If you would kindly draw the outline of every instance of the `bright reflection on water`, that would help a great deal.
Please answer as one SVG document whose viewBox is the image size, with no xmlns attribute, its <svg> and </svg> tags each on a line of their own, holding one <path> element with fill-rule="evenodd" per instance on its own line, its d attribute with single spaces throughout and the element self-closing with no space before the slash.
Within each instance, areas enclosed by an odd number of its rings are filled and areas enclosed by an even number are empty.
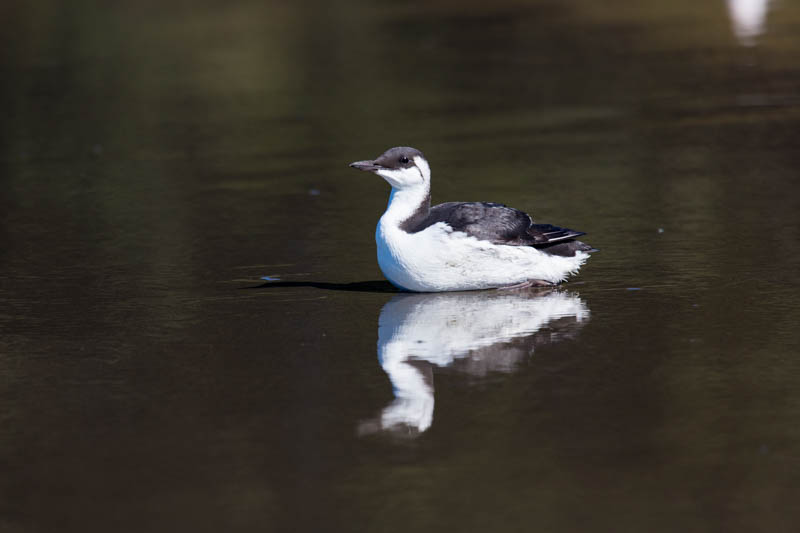
<svg viewBox="0 0 800 533">
<path fill-rule="evenodd" d="M 572 335 L 589 319 L 589 309 L 577 295 L 559 291 L 529 291 L 405 294 L 397 295 L 384 306 L 380 314 L 378 334 L 378 360 L 392 383 L 395 400 L 383 410 L 377 420 L 363 423 L 359 432 L 411 429 L 422 433 L 432 425 L 434 410 L 434 367 L 454 367 L 472 376 L 483 376 L 490 372 L 513 372 L 519 362 L 531 355 L 537 345 L 557 341 Z"/>
<path fill-rule="evenodd" d="M 753 46 L 757 44 L 758 37 L 764 33 L 766 20 L 769 8 L 770 0 L 727 0 L 728 9 L 730 15 L 733 32 L 739 42 L 744 46 Z"/>
</svg>

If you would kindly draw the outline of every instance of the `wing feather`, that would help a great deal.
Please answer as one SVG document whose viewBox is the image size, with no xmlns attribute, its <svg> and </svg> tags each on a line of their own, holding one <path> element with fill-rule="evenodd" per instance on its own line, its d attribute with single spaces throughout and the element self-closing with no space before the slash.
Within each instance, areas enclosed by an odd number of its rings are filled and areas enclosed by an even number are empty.
<svg viewBox="0 0 800 533">
<path fill-rule="evenodd" d="M 424 225 L 426 227 L 438 222 L 445 222 L 456 231 L 460 231 L 476 238 L 498 244 L 521 246 L 530 246 L 546 248 L 554 244 L 572 240 L 586 233 L 547 224 L 534 224 L 530 216 L 522 211 L 497 203 L 481 202 L 450 202 L 432 207 Z"/>
</svg>

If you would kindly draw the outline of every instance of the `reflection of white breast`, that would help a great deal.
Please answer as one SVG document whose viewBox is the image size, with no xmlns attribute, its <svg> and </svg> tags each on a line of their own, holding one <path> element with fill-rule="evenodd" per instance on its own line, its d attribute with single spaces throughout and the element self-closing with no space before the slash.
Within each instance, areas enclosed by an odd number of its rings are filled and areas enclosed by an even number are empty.
<svg viewBox="0 0 800 533">
<path fill-rule="evenodd" d="M 512 371 L 515 361 L 504 356 L 504 345 L 515 339 L 530 337 L 558 318 L 569 317 L 576 323 L 588 318 L 589 310 L 579 297 L 565 292 L 536 293 L 528 291 L 500 292 L 397 295 L 383 307 L 379 321 L 378 357 L 394 386 L 395 401 L 385 409 L 381 418 L 381 426 L 385 428 L 403 424 L 425 431 L 432 423 L 434 399 L 431 366 L 449 366 L 457 360 L 480 358 L 485 362 L 478 366 L 481 370 Z M 550 340 L 558 338 L 558 327 L 555 331 Z"/>
<path fill-rule="evenodd" d="M 544 325 L 554 318 L 570 316 L 580 321 L 589 316 L 589 312 L 584 303 L 576 296 L 561 292 L 555 292 L 541 296 L 535 296 L 496 292 L 490 293 L 436 294 L 432 295 L 400 295 L 384 306 L 379 319 L 379 355 L 382 365 L 396 358 L 425 360 L 440 366 L 450 365 L 454 359 L 468 355 L 470 351 L 535 333 Z"/>
</svg>

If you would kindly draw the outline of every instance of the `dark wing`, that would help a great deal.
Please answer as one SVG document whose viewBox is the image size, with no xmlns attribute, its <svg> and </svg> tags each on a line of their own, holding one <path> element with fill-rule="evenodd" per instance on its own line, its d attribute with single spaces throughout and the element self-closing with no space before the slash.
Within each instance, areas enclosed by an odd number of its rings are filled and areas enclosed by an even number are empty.
<svg viewBox="0 0 800 533">
<path fill-rule="evenodd" d="M 521 246 L 533 246 L 556 255 L 573 255 L 577 249 L 587 251 L 592 248 L 573 239 L 586 233 L 546 224 L 534 224 L 528 214 L 501 204 L 484 202 L 465 203 L 452 202 L 433 206 L 424 222 L 424 227 L 439 222 L 445 222 L 456 231 L 460 231 L 476 238 L 498 244 Z"/>
</svg>

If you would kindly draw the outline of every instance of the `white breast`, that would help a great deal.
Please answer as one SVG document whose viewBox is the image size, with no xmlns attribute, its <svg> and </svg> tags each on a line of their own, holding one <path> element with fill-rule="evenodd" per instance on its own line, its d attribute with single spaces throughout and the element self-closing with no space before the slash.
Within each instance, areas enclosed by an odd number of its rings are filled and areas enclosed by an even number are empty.
<svg viewBox="0 0 800 533">
<path fill-rule="evenodd" d="M 384 215 L 379 222 L 376 232 L 376 238 L 379 266 L 388 280 L 400 288 L 418 292 L 431 292 L 485 289 L 511 285 L 531 280 L 542 280 L 557 284 L 578 270 L 588 255 L 579 251 L 575 257 L 552 256 L 529 246 L 497 245 L 454 231 L 444 223 L 437 223 L 417 233 L 408 233 L 400 229 L 393 219 Z"/>
</svg>

